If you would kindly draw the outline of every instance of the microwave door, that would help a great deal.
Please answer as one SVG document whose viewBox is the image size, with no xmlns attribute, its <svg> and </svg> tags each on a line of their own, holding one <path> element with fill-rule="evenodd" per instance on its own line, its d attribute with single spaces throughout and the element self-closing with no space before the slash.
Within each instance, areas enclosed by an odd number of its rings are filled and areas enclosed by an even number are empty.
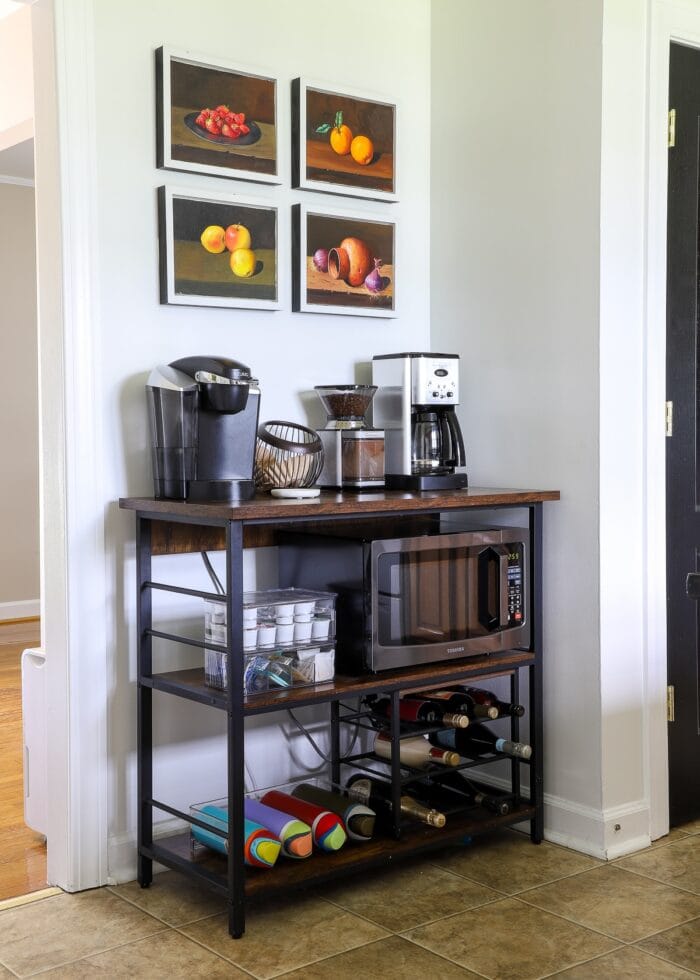
<svg viewBox="0 0 700 980">
<path fill-rule="evenodd" d="M 445 642 L 450 639 L 450 563 L 445 552 L 433 552 L 415 552 L 405 564 L 404 593 L 407 599 L 405 621 L 406 639 L 411 643 L 436 643 Z"/>
<path fill-rule="evenodd" d="M 378 639 L 382 646 L 420 646 L 446 643 L 467 636 L 470 618 L 469 603 L 469 575 L 468 548 L 452 548 L 389 554 L 382 555 L 379 560 L 378 621 Z"/>
</svg>

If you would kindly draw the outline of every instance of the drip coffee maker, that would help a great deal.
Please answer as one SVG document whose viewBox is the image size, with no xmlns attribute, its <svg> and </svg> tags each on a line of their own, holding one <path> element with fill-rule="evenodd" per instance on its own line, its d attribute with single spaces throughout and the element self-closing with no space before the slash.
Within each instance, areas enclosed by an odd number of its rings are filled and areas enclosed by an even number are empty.
<svg viewBox="0 0 700 980">
<path fill-rule="evenodd" d="M 459 402 L 459 356 L 452 354 L 408 352 L 397 354 L 375 356 L 372 363 L 373 379 L 379 389 L 374 405 L 374 420 L 385 429 L 386 441 L 386 488 L 408 490 L 434 490 L 463 488 L 468 486 L 467 474 L 457 469 L 466 465 L 462 434 L 455 410 Z"/>
<path fill-rule="evenodd" d="M 317 482 L 319 486 L 359 490 L 376 488 L 384 486 L 384 432 L 368 426 L 366 417 L 376 391 L 376 385 L 321 385 L 315 387 L 327 414 L 326 427 L 318 432 L 324 447 L 324 465 Z"/>
</svg>

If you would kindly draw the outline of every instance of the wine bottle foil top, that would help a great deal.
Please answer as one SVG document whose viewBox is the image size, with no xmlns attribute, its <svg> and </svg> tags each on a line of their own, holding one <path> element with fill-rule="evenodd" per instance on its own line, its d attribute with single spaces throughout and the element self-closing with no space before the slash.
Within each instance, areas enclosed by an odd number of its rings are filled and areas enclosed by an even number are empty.
<svg viewBox="0 0 700 980">
<path fill-rule="evenodd" d="M 499 739 L 496 744 L 496 750 L 516 758 L 520 758 L 528 761 L 532 755 L 532 750 L 531 746 L 527 744 L 503 739 Z"/>
<path fill-rule="evenodd" d="M 369 803 L 371 794 L 371 783 L 369 779 L 358 779 L 346 787 L 349 798 L 366 805 Z"/>
<path fill-rule="evenodd" d="M 429 811 L 425 818 L 428 825 L 438 828 L 443 828 L 446 823 L 446 818 L 444 814 L 436 810 L 429 810 Z"/>
<path fill-rule="evenodd" d="M 485 719 L 494 720 L 499 717 L 499 711 L 497 707 L 475 703 L 472 708 L 475 719 Z"/>
<path fill-rule="evenodd" d="M 367 840 L 371 839 L 374 831 L 375 821 L 375 814 L 356 813 L 351 815 L 348 819 L 347 824 L 347 829 L 350 836 L 354 839 Z"/>
<path fill-rule="evenodd" d="M 440 723 L 454 728 L 462 729 L 468 727 L 469 723 L 468 715 L 452 713 L 447 713 L 443 715 Z"/>
</svg>

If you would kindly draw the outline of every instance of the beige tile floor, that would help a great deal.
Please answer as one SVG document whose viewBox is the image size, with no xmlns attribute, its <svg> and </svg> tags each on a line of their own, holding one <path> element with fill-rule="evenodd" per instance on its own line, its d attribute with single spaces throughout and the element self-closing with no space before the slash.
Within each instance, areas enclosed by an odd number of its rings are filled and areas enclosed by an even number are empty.
<svg viewBox="0 0 700 980">
<path fill-rule="evenodd" d="M 578 980 L 621 978 L 673 980 L 700 976 L 700 823 L 679 828 L 651 848 L 608 864 L 548 843 L 534 847 L 525 836 L 510 830 L 382 871 L 338 882 L 288 900 L 250 903 L 245 938 L 235 942 L 228 937 L 223 902 L 172 871 L 157 875 L 151 888 L 143 891 L 136 883 L 72 895 L 62 894 L 0 912 L 0 980 L 16 977 L 83 978 L 284 978 L 296 980 L 341 980 L 406 978 L 520 980 L 555 976 Z"/>
</svg>

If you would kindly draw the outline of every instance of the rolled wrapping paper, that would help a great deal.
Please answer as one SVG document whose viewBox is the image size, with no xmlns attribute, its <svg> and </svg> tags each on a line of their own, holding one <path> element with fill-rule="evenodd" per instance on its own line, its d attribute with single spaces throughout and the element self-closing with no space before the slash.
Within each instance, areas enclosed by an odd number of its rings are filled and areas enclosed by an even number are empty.
<svg viewBox="0 0 700 980">
<path fill-rule="evenodd" d="M 312 852 L 312 834 L 310 826 L 297 818 L 266 805 L 256 799 L 245 798 L 245 815 L 248 819 L 256 821 L 271 831 L 281 842 L 283 854 L 290 858 L 301 859 L 311 856 Z"/>
<path fill-rule="evenodd" d="M 280 791 L 273 790 L 266 792 L 260 801 L 265 804 L 297 818 L 310 825 L 314 843 L 319 849 L 331 852 L 339 850 L 343 845 L 347 838 L 345 827 L 341 818 L 328 810 Z"/>
<path fill-rule="evenodd" d="M 267 828 L 252 820 L 245 818 L 244 864 L 254 867 L 273 867 L 281 850 L 281 843 Z M 228 854 L 228 841 L 214 833 L 193 824 L 191 828 L 193 837 L 201 843 L 224 854 Z M 197 813 L 198 817 L 221 830 L 228 831 L 228 812 L 223 808 L 210 804 L 201 808 Z"/>
<path fill-rule="evenodd" d="M 374 829 L 376 814 L 374 810 L 341 794 L 315 786 L 311 784 L 302 783 L 293 790 L 293 796 L 325 808 L 335 813 L 342 818 L 349 838 L 358 841 L 365 841 L 371 839 Z"/>
</svg>

